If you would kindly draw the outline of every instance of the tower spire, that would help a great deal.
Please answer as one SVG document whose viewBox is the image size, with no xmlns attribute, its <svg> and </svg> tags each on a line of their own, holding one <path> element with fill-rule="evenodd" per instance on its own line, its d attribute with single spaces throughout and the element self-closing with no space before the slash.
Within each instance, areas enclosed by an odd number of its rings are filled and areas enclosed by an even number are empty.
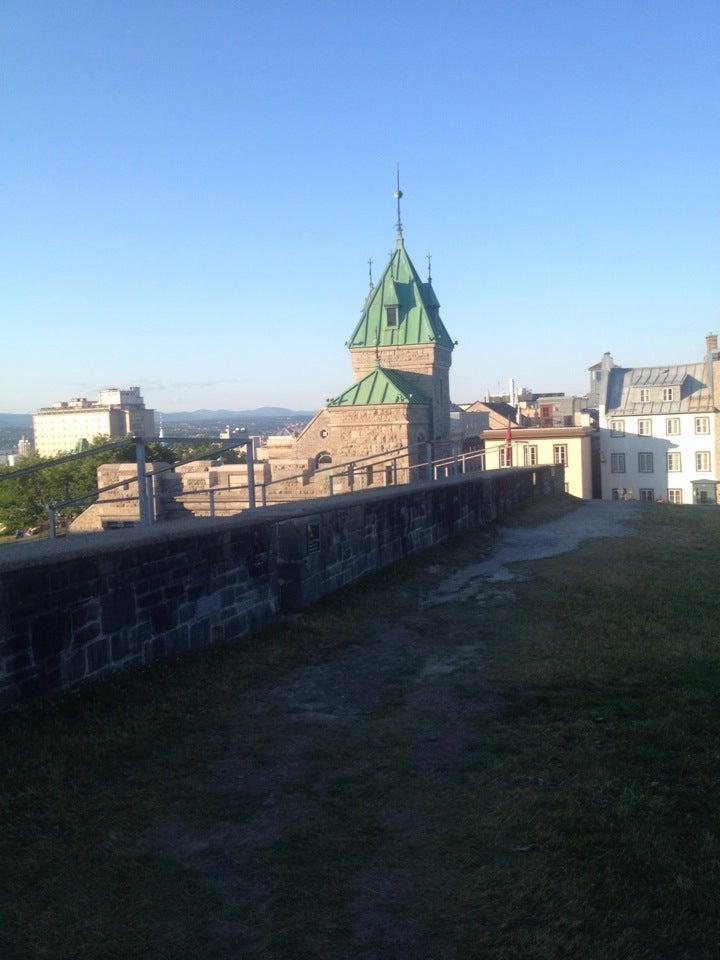
<svg viewBox="0 0 720 960">
<path fill-rule="evenodd" d="M 396 169 L 396 190 L 394 194 L 397 201 L 397 211 L 396 234 L 398 240 L 402 241 L 403 235 L 401 217 L 401 208 L 400 201 L 403 195 L 400 186 L 399 162 Z"/>
</svg>

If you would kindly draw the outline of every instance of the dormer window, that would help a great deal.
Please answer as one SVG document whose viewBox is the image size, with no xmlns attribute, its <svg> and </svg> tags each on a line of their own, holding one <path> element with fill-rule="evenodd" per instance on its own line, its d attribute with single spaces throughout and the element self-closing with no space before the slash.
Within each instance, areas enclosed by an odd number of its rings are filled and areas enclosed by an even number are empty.
<svg viewBox="0 0 720 960">
<path fill-rule="evenodd" d="M 398 327 L 398 309 L 397 305 L 387 305 L 386 308 L 386 318 L 388 327 Z"/>
<path fill-rule="evenodd" d="M 650 402 L 650 392 L 649 388 L 641 388 L 639 391 L 639 398 L 640 402 Z"/>
<path fill-rule="evenodd" d="M 663 387 L 663 401 L 673 401 L 675 398 L 675 392 L 673 387 Z"/>
</svg>

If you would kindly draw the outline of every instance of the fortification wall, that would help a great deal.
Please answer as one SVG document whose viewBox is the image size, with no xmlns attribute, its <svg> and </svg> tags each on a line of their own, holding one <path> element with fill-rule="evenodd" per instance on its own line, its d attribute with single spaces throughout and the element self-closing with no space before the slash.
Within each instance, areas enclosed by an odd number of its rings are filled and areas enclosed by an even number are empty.
<svg viewBox="0 0 720 960">
<path fill-rule="evenodd" d="M 299 611 L 319 598 L 365 574 L 463 530 L 481 526 L 515 505 L 563 490 L 563 467 L 550 466 L 500 471 L 275 506 L 223 520 L 186 520 L 140 528 L 9 546 L 0 551 L 0 710 L 61 690 L 113 670 L 145 664 L 219 642 L 239 640 L 284 612 Z"/>
</svg>

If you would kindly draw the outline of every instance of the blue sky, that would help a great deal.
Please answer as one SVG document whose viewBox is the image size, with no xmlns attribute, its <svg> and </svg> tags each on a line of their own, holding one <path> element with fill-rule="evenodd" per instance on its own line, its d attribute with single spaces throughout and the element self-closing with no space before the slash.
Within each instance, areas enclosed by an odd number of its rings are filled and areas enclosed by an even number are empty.
<svg viewBox="0 0 720 960">
<path fill-rule="evenodd" d="M 148 403 L 161 410 L 276 405 L 315 409 L 352 380 L 344 343 L 355 325 L 367 288 L 367 258 L 381 271 L 394 240 L 394 163 L 401 163 L 406 246 L 422 275 L 428 250 L 445 323 L 458 342 L 450 381 L 455 401 L 472 401 L 511 377 L 533 389 L 583 391 L 587 369 L 606 349 L 627 366 L 700 359 L 706 332 L 720 328 L 720 3 L 714 2 L 495 0 L 468 2 L 231 2 L 227 0 L 86 2 L 6 0 L 0 26 L 0 56 L 3 62 L 0 227 L 1 410 L 19 412 L 107 385 L 142 385 Z"/>
</svg>

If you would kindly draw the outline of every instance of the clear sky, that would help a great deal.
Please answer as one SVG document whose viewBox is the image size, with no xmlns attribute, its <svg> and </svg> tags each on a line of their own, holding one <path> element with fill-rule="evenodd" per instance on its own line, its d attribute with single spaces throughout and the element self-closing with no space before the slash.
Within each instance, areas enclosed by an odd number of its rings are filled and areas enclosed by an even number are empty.
<svg viewBox="0 0 720 960">
<path fill-rule="evenodd" d="M 433 278 L 446 327 L 458 341 L 451 376 L 453 400 L 471 402 L 510 377 L 536 390 L 585 391 L 586 369 L 607 349 L 626 366 L 699 360 L 707 331 L 720 329 L 720 4 L 715 0 L 566 0 L 244 2 L 225 0 L 5 0 L 0 21 L 1 94 L 0 209 L 0 410 L 18 412 L 111 385 L 141 385 L 149 404 L 162 410 L 273 405 L 315 409 L 352 382 L 345 346 L 366 295 L 368 257 L 382 270 L 394 240 L 394 169 L 400 160 L 406 245 L 421 276 L 432 251 Z"/>
</svg>

